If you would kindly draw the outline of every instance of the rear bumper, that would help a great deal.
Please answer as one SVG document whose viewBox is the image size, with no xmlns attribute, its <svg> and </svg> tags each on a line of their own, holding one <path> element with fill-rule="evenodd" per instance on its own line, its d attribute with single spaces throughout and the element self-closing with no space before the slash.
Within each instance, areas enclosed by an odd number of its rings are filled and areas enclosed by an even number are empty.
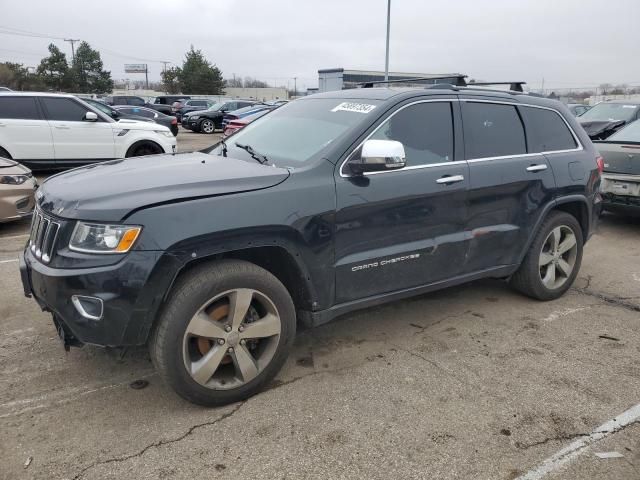
<svg viewBox="0 0 640 480">
<path fill-rule="evenodd" d="M 602 175 L 601 189 L 604 205 L 607 209 L 612 210 L 617 209 L 623 211 L 635 211 L 640 210 L 640 175 L 614 174 L 606 173 Z"/>
<path fill-rule="evenodd" d="M 62 326 L 68 337 L 74 341 L 102 346 L 124 346 L 141 344 L 145 342 L 154 317 L 173 276 L 167 270 L 157 271 L 161 252 L 130 252 L 118 264 L 101 267 L 78 269 L 66 269 L 52 268 L 40 263 L 28 249 L 20 257 L 20 273 L 25 295 L 33 297 L 43 310 L 51 312 L 55 318 L 57 327 Z M 99 318 L 88 318 L 74 303 L 73 296 L 88 297 L 98 300 L 102 307 Z"/>
</svg>

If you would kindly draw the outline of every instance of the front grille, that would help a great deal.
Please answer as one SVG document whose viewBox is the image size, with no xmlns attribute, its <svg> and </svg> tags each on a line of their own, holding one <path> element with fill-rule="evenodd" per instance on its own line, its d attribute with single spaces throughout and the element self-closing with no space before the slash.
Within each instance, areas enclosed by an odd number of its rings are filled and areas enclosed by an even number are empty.
<svg viewBox="0 0 640 480">
<path fill-rule="evenodd" d="M 44 263 L 49 263 L 53 254 L 58 233 L 60 228 L 60 224 L 56 222 L 37 209 L 34 213 L 31 228 L 30 238 L 28 246 L 33 254 Z"/>
</svg>

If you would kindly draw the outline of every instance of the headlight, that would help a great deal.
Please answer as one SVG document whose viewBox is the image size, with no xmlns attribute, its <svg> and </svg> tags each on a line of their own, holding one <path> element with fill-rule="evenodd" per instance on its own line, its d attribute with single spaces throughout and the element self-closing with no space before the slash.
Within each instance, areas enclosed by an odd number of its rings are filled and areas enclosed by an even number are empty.
<svg viewBox="0 0 640 480">
<path fill-rule="evenodd" d="M 94 224 L 78 222 L 75 227 L 69 243 L 69 248 L 75 251 L 91 253 L 125 253 L 129 251 L 137 239 L 142 228 L 141 226 L 125 225 L 116 225 Z"/>
<path fill-rule="evenodd" d="M 187 119 L 192 120 L 196 120 L 200 118 L 200 116 L 198 115 L 192 115 L 187 117 L 189 118 Z"/>
<path fill-rule="evenodd" d="M 0 176 L 0 184 L 16 185 L 20 185 L 26 182 L 29 178 L 29 176 L 25 175 L 3 175 L 5 176 Z"/>
<path fill-rule="evenodd" d="M 173 138 L 173 134 L 169 131 L 159 130 L 154 132 L 161 135 L 163 135 L 166 137 L 168 137 Z"/>
</svg>

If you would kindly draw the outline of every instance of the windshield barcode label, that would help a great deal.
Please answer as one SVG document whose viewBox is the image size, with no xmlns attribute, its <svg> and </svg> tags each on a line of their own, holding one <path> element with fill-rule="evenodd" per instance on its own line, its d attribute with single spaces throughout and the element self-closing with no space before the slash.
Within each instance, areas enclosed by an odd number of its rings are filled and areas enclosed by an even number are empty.
<svg viewBox="0 0 640 480">
<path fill-rule="evenodd" d="M 335 107 L 331 110 L 332 112 L 343 111 L 362 113 L 367 114 L 377 107 L 374 105 L 358 103 L 348 102 L 343 102 Z"/>
</svg>

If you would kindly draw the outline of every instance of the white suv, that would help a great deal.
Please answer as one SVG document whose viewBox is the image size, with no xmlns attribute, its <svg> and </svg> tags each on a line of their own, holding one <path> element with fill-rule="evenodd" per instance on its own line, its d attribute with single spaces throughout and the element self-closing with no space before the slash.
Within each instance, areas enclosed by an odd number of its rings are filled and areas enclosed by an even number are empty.
<svg viewBox="0 0 640 480">
<path fill-rule="evenodd" d="M 176 152 L 176 140 L 168 128 L 154 123 L 129 120 L 116 121 L 72 95 L 37 93 L 0 92 L 0 156 L 16 160 L 33 170 L 62 169 L 118 158 Z"/>
</svg>

